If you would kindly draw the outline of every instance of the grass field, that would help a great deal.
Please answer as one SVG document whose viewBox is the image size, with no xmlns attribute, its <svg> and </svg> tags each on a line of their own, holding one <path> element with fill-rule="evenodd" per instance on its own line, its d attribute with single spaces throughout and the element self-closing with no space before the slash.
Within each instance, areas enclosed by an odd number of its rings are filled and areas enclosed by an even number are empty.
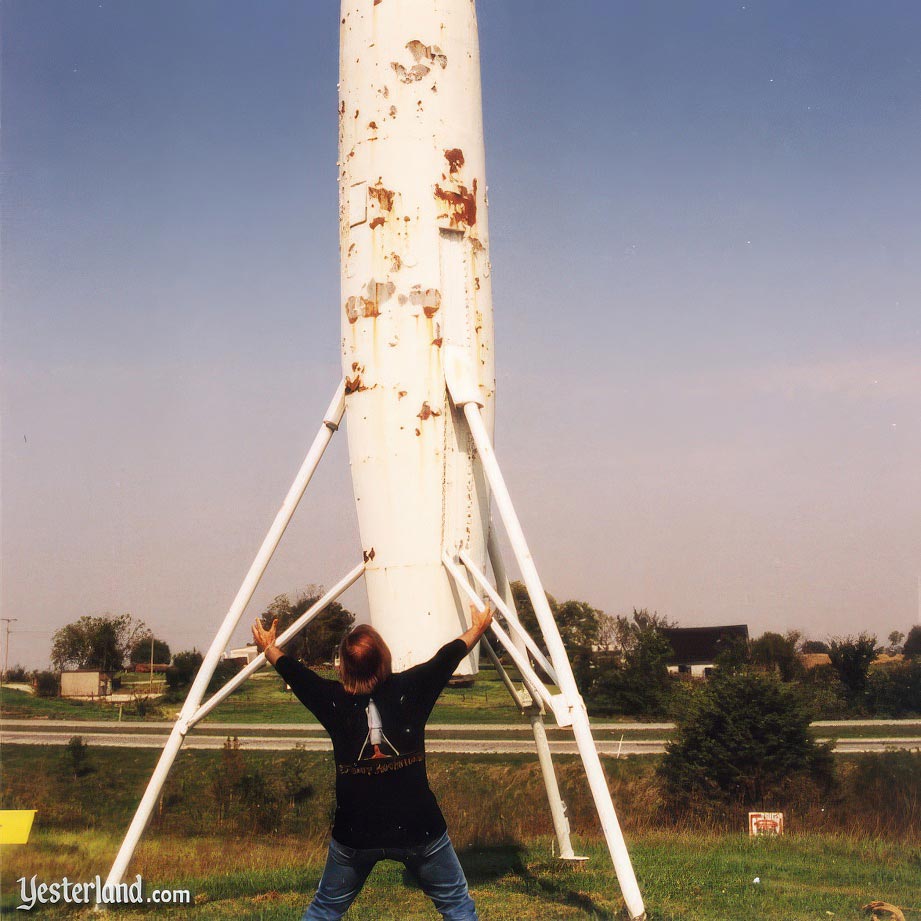
<svg viewBox="0 0 921 921">
<path fill-rule="evenodd" d="M 828 800 L 804 807 L 788 804 L 789 836 L 776 840 L 746 838 L 742 811 L 708 822 L 669 822 L 656 795 L 653 759 L 606 760 L 606 768 L 653 921 L 862 918 L 861 906 L 876 898 L 902 906 L 909 921 L 921 921 L 921 810 L 921 756 L 902 754 L 840 761 L 840 791 Z M 178 918 L 223 919 L 296 919 L 319 879 L 333 801 L 331 757 L 323 753 L 182 752 L 130 873 L 142 873 L 148 886 L 188 889 L 199 899 L 195 906 L 153 911 Z M 429 757 L 429 774 L 466 869 L 483 921 L 541 921 L 621 918 L 617 884 L 604 849 L 579 764 L 572 758 L 559 758 L 559 775 L 579 850 L 592 860 L 577 869 L 560 865 L 551 855 L 551 831 L 535 759 L 530 756 L 440 756 Z M 40 880 L 89 879 L 106 872 L 157 756 L 153 750 L 90 749 L 87 769 L 76 778 L 66 750 L 13 745 L 4 750 L 2 808 L 38 808 L 32 840 L 27 846 L 4 847 L 1 881 L 4 916 L 18 903 L 16 878 L 36 874 Z M 435 914 L 421 894 L 406 887 L 399 865 L 381 864 L 347 919 L 353 921 L 430 919 Z M 215 798 L 219 780 L 242 770 L 279 796 L 299 801 L 266 819 L 263 802 L 250 809 Z M 300 778 L 302 797 L 280 784 L 288 777 Z M 151 917 L 151 912 L 121 912 L 119 918 Z M 40 917 L 63 917 L 62 911 L 46 910 Z"/>
<path fill-rule="evenodd" d="M 898 846 L 820 837 L 751 840 L 740 835 L 649 834 L 632 839 L 632 853 L 651 921 L 738 921 L 756 918 L 768 921 L 799 921 L 803 919 L 866 919 L 861 907 L 877 897 L 901 906 L 909 921 L 920 919 L 918 882 L 921 862 L 917 849 L 908 852 Z M 119 911 L 118 918 L 130 919 L 164 915 L 177 918 L 279 921 L 299 918 L 322 872 L 323 844 L 294 837 L 257 837 L 243 841 L 211 836 L 175 839 L 157 836 L 143 843 L 136 863 L 148 886 L 188 889 L 198 904 L 171 909 L 159 907 L 144 911 Z M 591 859 L 578 869 L 564 866 L 550 856 L 547 838 L 524 844 L 470 847 L 459 851 L 482 921 L 551 921 L 567 919 L 618 919 L 624 917 L 615 877 L 605 850 L 597 841 L 579 841 L 579 850 Z M 40 879 L 89 879 L 105 869 L 119 843 L 115 835 L 89 832 L 40 832 L 29 846 L 9 850 L 10 875 L 38 873 Z M 383 863 L 377 867 L 346 921 L 420 920 L 437 916 L 424 896 L 411 885 L 399 864 Z M 7 882 L 4 899 L 6 911 L 19 901 Z M 63 917 L 65 912 L 48 908 L 40 917 Z"/>
<path fill-rule="evenodd" d="M 271 670 L 264 670 L 251 678 L 211 713 L 205 722 L 252 722 L 267 723 L 316 722 L 289 690 L 285 692 L 282 680 Z M 163 703 L 156 707 L 146 707 L 145 716 L 139 716 L 133 704 L 127 703 L 122 706 L 105 702 L 58 699 L 40 699 L 20 690 L 4 688 L 0 690 L 0 715 L 10 718 L 31 718 L 113 720 L 159 720 L 173 718 L 178 712 L 180 705 Z M 499 723 L 516 721 L 520 719 L 507 691 L 493 670 L 484 668 L 472 688 L 448 688 L 443 692 L 432 717 L 433 722 L 456 723 Z"/>
</svg>

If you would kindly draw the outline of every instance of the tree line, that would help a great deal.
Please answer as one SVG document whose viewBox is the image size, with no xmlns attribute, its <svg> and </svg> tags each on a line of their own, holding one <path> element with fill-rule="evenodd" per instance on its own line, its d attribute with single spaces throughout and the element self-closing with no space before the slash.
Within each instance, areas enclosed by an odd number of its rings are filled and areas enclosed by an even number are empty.
<svg viewBox="0 0 921 921">
<path fill-rule="evenodd" d="M 824 640 L 806 639 L 798 632 L 767 632 L 752 640 L 725 643 L 716 656 L 715 671 L 724 675 L 754 672 L 771 675 L 795 688 L 815 716 L 831 718 L 864 715 L 893 716 L 921 715 L 921 626 L 914 626 L 905 634 L 893 632 L 884 646 L 870 633 Z M 686 696 L 687 678 L 668 672 L 673 652 L 663 629 L 677 625 L 655 612 L 637 608 L 629 615 L 611 615 L 582 600 L 559 601 L 548 593 L 547 600 L 572 663 L 577 682 L 592 715 L 667 718 L 679 715 Z M 166 665 L 165 677 L 169 695 L 179 698 L 192 681 L 204 657 L 196 648 L 175 653 L 142 622 L 126 614 L 82 617 L 54 632 L 50 654 L 53 672 L 32 675 L 38 693 L 57 694 L 57 673 L 67 669 L 89 669 L 115 674 L 132 665 Z M 289 642 L 286 652 L 314 667 L 332 661 L 341 638 L 355 622 L 355 614 L 335 601 Z M 322 586 L 312 585 L 293 596 L 279 594 L 260 615 L 266 627 L 277 618 L 280 634 L 322 597 Z M 534 609 L 524 585 L 516 581 L 511 587 L 518 615 L 528 632 L 543 646 Z M 212 679 L 210 691 L 222 686 L 242 665 L 225 659 Z M 9 670 L 6 680 L 27 680 L 30 676 L 17 666 Z M 807 668 L 807 654 L 825 654 L 828 662 Z M 893 658 L 881 663 L 883 653 Z"/>
</svg>

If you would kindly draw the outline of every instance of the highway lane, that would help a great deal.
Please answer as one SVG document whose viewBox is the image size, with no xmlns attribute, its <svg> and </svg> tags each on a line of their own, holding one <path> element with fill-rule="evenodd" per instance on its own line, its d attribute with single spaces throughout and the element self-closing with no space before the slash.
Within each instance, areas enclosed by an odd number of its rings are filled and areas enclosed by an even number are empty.
<svg viewBox="0 0 921 921">
<path fill-rule="evenodd" d="M 426 750 L 432 753 L 477 754 L 525 754 L 534 752 L 533 743 L 526 737 L 516 739 L 502 738 L 453 738 L 449 736 L 427 737 Z M 332 751 L 326 736 L 294 734 L 284 737 L 237 733 L 243 750 L 286 751 L 301 747 L 309 751 Z M 88 745 L 102 747 L 162 748 L 166 738 L 165 732 L 142 732 L 133 730 L 124 732 L 81 732 L 81 736 Z M 882 738 L 860 738 L 838 739 L 835 748 L 836 753 L 861 753 L 894 750 L 921 751 L 921 737 L 894 736 Z M 69 736 L 66 732 L 19 727 L 14 731 L 3 730 L 0 734 L 0 743 L 59 746 L 67 744 Z M 599 753 L 606 755 L 661 754 L 665 749 L 666 739 L 619 740 L 603 739 L 597 741 Z M 184 746 L 190 749 L 221 749 L 226 737 L 222 735 L 193 734 L 187 736 Z M 577 754 L 575 742 L 567 739 L 555 739 L 550 742 L 552 752 L 558 754 Z M 486 732 L 496 727 L 483 727 Z"/>
</svg>

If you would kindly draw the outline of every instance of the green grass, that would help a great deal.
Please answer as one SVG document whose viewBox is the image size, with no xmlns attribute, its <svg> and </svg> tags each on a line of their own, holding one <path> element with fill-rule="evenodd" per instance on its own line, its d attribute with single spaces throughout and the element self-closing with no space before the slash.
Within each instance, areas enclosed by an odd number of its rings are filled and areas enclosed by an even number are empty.
<svg viewBox="0 0 921 921">
<path fill-rule="evenodd" d="M 751 840 L 740 835 L 668 835 L 649 833 L 632 839 L 632 855 L 651 921 L 739 921 L 754 918 L 776 921 L 825 918 L 866 919 L 861 906 L 876 898 L 902 906 L 908 921 L 920 920 L 918 884 L 921 852 L 881 842 L 861 842 L 818 836 Z M 141 872 L 147 886 L 189 889 L 199 904 L 173 909 L 121 910 L 119 919 L 140 919 L 163 915 L 178 918 L 268 921 L 299 918 L 322 872 L 323 842 L 284 838 L 254 837 L 244 845 L 213 837 L 193 838 L 151 837 L 145 842 L 130 873 Z M 596 839 L 579 841 L 579 850 L 591 859 L 576 869 L 553 860 L 546 837 L 522 843 L 461 848 L 459 852 L 482 921 L 543 921 L 623 918 L 618 886 L 605 849 Z M 7 849 L 11 875 L 38 873 L 40 879 L 90 879 L 98 872 L 103 875 L 118 843 L 116 836 L 97 832 L 71 833 L 41 831 L 24 847 Z M 434 918 L 436 913 L 396 863 L 379 863 L 345 921 L 419 921 Z M 12 891 L 7 883 L 4 908 L 10 912 L 17 901 L 14 877 Z M 47 909 L 39 917 L 58 918 L 66 915 L 60 909 Z"/>
<path fill-rule="evenodd" d="M 909 921 L 920 921 L 921 829 L 918 820 L 921 756 L 903 754 L 839 760 L 839 794 L 821 803 L 787 806 L 788 838 L 751 840 L 742 834 L 744 811 L 736 809 L 706 826 L 663 813 L 655 782 L 655 759 L 603 759 L 653 921 L 861 918 L 860 907 L 877 898 L 908 908 Z M 295 919 L 304 909 L 321 871 L 333 800 L 333 764 L 328 753 L 222 752 L 185 750 L 179 755 L 130 874 L 141 873 L 150 886 L 191 889 L 201 904 L 164 913 L 176 918 Z M 617 918 L 621 903 L 580 765 L 573 756 L 555 759 L 578 850 L 592 859 L 582 868 L 562 867 L 550 854 L 551 830 L 535 757 L 429 755 L 429 775 L 466 869 L 484 921 Z M 17 877 L 36 874 L 40 880 L 87 879 L 106 872 L 159 754 L 151 750 L 89 748 L 90 770 L 75 778 L 66 749 L 37 746 L 9 746 L 3 751 L 2 807 L 38 809 L 30 845 L 4 848 L 0 882 L 4 894 L 0 914 L 13 911 Z M 213 781 L 228 774 L 229 757 L 271 789 L 295 772 L 311 784 L 305 799 L 282 814 L 269 831 L 258 832 L 253 812 L 219 813 Z M 433 918 L 423 895 L 406 887 L 398 865 L 381 864 L 348 920 Z M 62 912 L 45 911 L 39 917 L 62 918 Z M 118 914 L 122 918 L 150 917 L 136 912 Z"/>
</svg>

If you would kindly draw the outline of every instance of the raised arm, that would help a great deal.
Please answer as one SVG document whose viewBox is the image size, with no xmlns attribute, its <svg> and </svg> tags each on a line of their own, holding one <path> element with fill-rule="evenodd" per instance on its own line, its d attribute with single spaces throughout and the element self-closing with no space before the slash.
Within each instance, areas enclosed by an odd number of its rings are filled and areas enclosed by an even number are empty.
<svg viewBox="0 0 921 921">
<path fill-rule="evenodd" d="M 465 655 L 469 653 L 480 639 L 492 621 L 492 612 L 488 607 L 482 614 L 471 604 L 472 626 L 457 638 L 441 647 L 431 659 L 412 668 L 405 673 L 413 683 L 416 701 L 420 708 L 429 713 L 453 673 Z"/>
<path fill-rule="evenodd" d="M 492 622 L 493 614 L 491 607 L 487 604 L 486 608 L 482 612 L 474 605 L 470 604 L 471 620 L 471 627 L 459 637 L 465 642 L 468 652 L 477 644 Z"/>
<path fill-rule="evenodd" d="M 265 655 L 267 661 L 276 668 L 279 674 L 290 687 L 300 702 L 312 712 L 323 725 L 327 726 L 332 716 L 333 700 L 337 683 L 324 679 L 292 657 L 285 654 L 283 650 L 276 645 L 277 631 L 277 617 L 273 622 L 270 628 L 266 629 L 262 626 L 261 620 L 257 618 L 252 627 L 253 638 L 256 645 Z"/>
</svg>

